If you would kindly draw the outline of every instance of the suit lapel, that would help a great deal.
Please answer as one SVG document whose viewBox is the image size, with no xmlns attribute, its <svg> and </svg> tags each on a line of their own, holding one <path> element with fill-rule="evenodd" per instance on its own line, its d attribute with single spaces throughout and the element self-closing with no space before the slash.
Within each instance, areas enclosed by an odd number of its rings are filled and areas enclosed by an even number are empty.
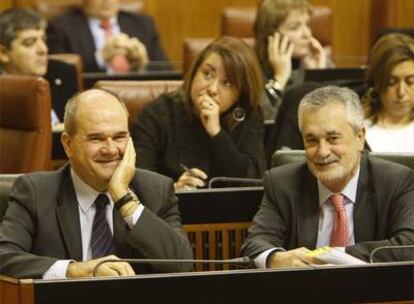
<svg viewBox="0 0 414 304">
<path fill-rule="evenodd" d="M 316 247 L 319 223 L 319 198 L 316 178 L 313 177 L 305 165 L 301 191 L 296 203 L 297 225 L 297 230 L 298 240 L 297 244 L 300 248 L 303 246 L 312 249 Z"/>
<path fill-rule="evenodd" d="M 80 261 L 82 260 L 82 244 L 80 224 L 78 204 L 75 193 L 71 177 L 70 176 L 70 167 L 68 164 L 64 169 L 64 175 L 58 200 L 57 211 L 56 209 L 60 231 L 62 235 L 65 246 L 68 252 L 68 258 Z"/>
<path fill-rule="evenodd" d="M 356 243 L 375 239 L 375 228 L 376 224 L 375 221 L 376 209 L 373 203 L 372 194 L 372 189 L 370 189 L 370 173 L 368 169 L 368 163 L 369 161 L 364 155 L 361 160 L 360 171 L 359 179 L 358 180 L 357 193 L 353 216 L 354 222 L 354 234 Z"/>
</svg>

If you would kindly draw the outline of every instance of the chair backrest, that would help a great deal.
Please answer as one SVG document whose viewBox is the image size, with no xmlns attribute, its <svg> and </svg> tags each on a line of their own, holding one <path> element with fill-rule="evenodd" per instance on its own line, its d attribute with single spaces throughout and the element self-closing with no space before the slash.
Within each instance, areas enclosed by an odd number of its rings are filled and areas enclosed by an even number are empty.
<svg viewBox="0 0 414 304">
<path fill-rule="evenodd" d="M 1 222 L 7 209 L 8 205 L 8 199 L 10 192 L 15 180 L 21 175 L 19 174 L 0 174 L 0 222 Z"/>
<path fill-rule="evenodd" d="M 67 12 L 72 9 L 80 8 L 82 5 L 82 0 L 61 0 L 57 1 L 39 0 L 35 0 L 33 6 L 38 11 L 41 16 L 47 20 L 50 20 L 62 14 Z M 145 5 L 144 0 L 120 0 L 120 9 L 126 11 L 137 13 L 143 12 Z"/>
<path fill-rule="evenodd" d="M 305 161 L 305 154 L 304 150 L 278 150 L 273 154 L 272 161 L 272 167 L 277 167 L 289 163 L 301 161 Z M 387 160 L 406 166 L 414 170 L 414 153 L 394 153 L 370 152 L 369 155 L 373 157 L 381 158 Z"/>
<path fill-rule="evenodd" d="M 2 75 L 0 81 L 0 173 L 24 173 L 33 171 L 46 170 L 51 169 L 51 152 L 52 142 L 51 119 L 51 97 L 49 83 L 42 78 L 31 76 L 24 76 Z"/>
<path fill-rule="evenodd" d="M 213 41 L 213 38 L 188 38 L 184 40 L 183 51 L 183 71 L 184 75 L 188 72 L 193 62 L 198 54 L 212 41 Z M 244 38 L 243 40 L 252 47 L 253 47 L 254 43 L 254 39 L 252 38 Z"/>
<path fill-rule="evenodd" d="M 79 54 L 63 53 L 60 54 L 50 54 L 49 53 L 48 58 L 64 62 L 71 65 L 75 67 L 76 73 L 76 80 L 78 87 L 79 92 L 84 90 L 83 73 L 83 64 L 82 59 Z"/>
<path fill-rule="evenodd" d="M 119 97 L 125 104 L 129 113 L 129 127 L 131 128 L 138 114 L 146 104 L 156 99 L 160 95 L 164 93 L 171 92 L 177 89 L 182 85 L 182 81 L 164 80 L 166 81 L 118 81 L 98 81 L 95 85 L 95 87 L 109 91 Z"/>
<path fill-rule="evenodd" d="M 257 8 L 255 7 L 227 7 L 222 11 L 221 34 L 224 35 L 242 37 L 254 37 L 253 27 L 256 16 Z M 313 34 L 318 41 L 325 47 L 332 47 L 332 29 L 333 25 L 332 20 L 332 9 L 326 6 L 313 6 L 313 10 L 311 20 L 311 26 Z"/>
</svg>

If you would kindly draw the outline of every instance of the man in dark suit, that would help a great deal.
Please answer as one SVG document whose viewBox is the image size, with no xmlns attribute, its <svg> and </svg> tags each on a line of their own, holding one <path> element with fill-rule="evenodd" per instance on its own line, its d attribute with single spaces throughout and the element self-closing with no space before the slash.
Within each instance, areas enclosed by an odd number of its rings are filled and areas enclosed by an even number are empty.
<svg viewBox="0 0 414 304">
<path fill-rule="evenodd" d="M 43 278 L 48 279 L 92 276 L 95 266 L 103 260 L 125 258 L 183 259 L 192 257 L 192 252 L 182 226 L 172 180 L 161 175 L 144 170 L 135 170 L 135 153 L 128 129 L 128 114 L 123 103 L 112 94 L 96 89 L 83 92 L 69 100 L 65 110 L 65 131 L 62 135 L 62 144 L 71 163 L 58 171 L 35 173 L 22 176 L 15 183 L 11 192 L 7 211 L 0 226 L 0 273 L 15 277 Z M 170 272 L 191 270 L 191 264 L 163 264 L 135 265 L 134 269 L 126 262 L 112 262 L 104 264 L 97 269 L 97 275 L 110 276 L 132 275 L 136 272 Z M 98 199 L 110 202 L 100 209 Z"/>
<path fill-rule="evenodd" d="M 75 67 L 67 63 L 57 60 L 48 60 L 48 50 L 45 42 L 46 38 L 45 30 L 46 26 L 46 22 L 34 11 L 28 8 L 11 8 L 0 13 L 0 66 L 4 73 L 16 75 L 30 75 L 43 77 L 48 80 L 51 89 L 52 105 L 54 112 L 52 112 L 52 125 L 63 120 L 64 108 L 66 101 L 78 91 L 78 87 Z"/>
<path fill-rule="evenodd" d="M 141 14 L 135 14 L 119 11 L 119 0 L 83 0 L 82 10 L 78 9 L 58 17 L 50 22 L 47 29 L 48 39 L 48 46 L 51 53 L 77 53 L 83 58 L 84 72 L 94 72 L 105 71 L 116 72 L 113 67 L 119 60 L 119 55 L 127 59 L 127 70 L 138 70 L 144 68 L 148 61 L 168 61 L 160 45 L 158 34 L 151 17 Z M 109 30 L 111 33 L 109 38 L 107 35 Z"/>
<path fill-rule="evenodd" d="M 257 267 L 297 267 L 306 266 L 317 261 L 308 255 L 310 249 L 328 246 L 341 248 L 347 253 L 365 261 L 369 260 L 370 253 L 376 248 L 384 246 L 414 245 L 414 171 L 406 167 L 381 160 L 372 159 L 362 154 L 365 135 L 362 111 L 358 96 L 350 89 L 331 86 L 317 89 L 303 97 L 299 107 L 299 126 L 304 141 L 307 163 L 296 163 L 278 167 L 266 172 L 264 179 L 265 194 L 259 210 L 255 216 L 247 238 L 242 248 L 242 254 L 254 258 Z M 375 257 L 377 261 L 387 261 L 407 259 L 414 259 L 413 250 L 381 250 Z"/>
</svg>

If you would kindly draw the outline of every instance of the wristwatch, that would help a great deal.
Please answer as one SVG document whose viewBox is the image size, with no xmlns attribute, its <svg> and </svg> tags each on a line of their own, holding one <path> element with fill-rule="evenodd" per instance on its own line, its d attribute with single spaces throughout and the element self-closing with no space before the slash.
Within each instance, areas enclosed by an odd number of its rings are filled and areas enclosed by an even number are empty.
<svg viewBox="0 0 414 304">
<path fill-rule="evenodd" d="M 283 87 L 281 83 L 279 81 L 272 78 L 265 84 L 265 86 L 266 90 L 274 97 L 281 97 L 281 96 L 283 92 Z"/>
<path fill-rule="evenodd" d="M 127 194 L 126 194 L 120 198 L 120 199 L 116 201 L 114 205 L 117 210 L 119 210 L 125 205 L 131 201 L 136 201 L 139 205 L 140 203 L 137 197 L 132 191 L 128 190 Z"/>
</svg>

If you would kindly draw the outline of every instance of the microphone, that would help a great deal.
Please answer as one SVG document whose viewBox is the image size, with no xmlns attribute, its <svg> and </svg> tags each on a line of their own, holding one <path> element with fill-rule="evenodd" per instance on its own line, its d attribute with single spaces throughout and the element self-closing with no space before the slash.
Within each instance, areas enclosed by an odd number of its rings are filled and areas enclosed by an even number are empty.
<svg viewBox="0 0 414 304">
<path fill-rule="evenodd" d="M 100 266 L 106 263 L 113 262 L 125 262 L 133 264 L 161 264 L 176 263 L 180 264 L 187 263 L 199 263 L 222 264 L 227 264 L 235 266 L 244 267 L 249 268 L 253 266 L 252 260 L 248 257 L 238 257 L 240 258 L 226 259 L 221 260 L 207 259 L 140 259 L 136 258 L 122 259 L 116 259 L 104 260 L 98 263 L 94 268 L 93 272 L 93 276 L 96 276 L 97 271 Z"/>
<path fill-rule="evenodd" d="M 378 247 L 371 251 L 369 258 L 370 262 L 370 263 L 374 263 L 374 257 L 377 252 L 385 250 L 403 249 L 414 249 L 414 245 L 397 245 L 393 246 L 384 246 Z M 413 258 L 414 260 L 414 256 L 413 254 Z"/>
<path fill-rule="evenodd" d="M 218 176 L 213 178 L 209 180 L 208 187 L 209 188 L 219 188 L 228 187 L 232 185 L 237 186 L 251 186 L 249 187 L 258 186 L 263 186 L 263 182 L 262 179 L 247 178 L 227 177 Z"/>
</svg>

